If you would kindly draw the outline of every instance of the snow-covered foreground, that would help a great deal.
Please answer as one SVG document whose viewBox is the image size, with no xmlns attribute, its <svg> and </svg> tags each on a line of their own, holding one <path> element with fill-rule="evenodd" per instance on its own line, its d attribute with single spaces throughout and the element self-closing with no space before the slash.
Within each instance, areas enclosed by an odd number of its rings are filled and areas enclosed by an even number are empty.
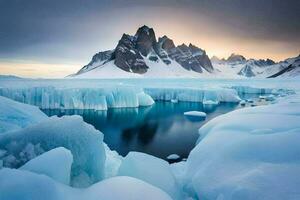
<svg viewBox="0 0 300 200">
<path fill-rule="evenodd" d="M 1 113 L 0 124 L 3 130 L 0 134 L 0 177 L 0 200 L 28 199 L 34 200 L 85 199 L 89 200 L 100 199 L 112 200 L 119 199 L 131 200 L 138 199 L 172 199 L 176 200 L 189 199 L 227 200 L 236 199 L 300 199 L 299 187 L 300 183 L 300 123 L 300 98 L 296 84 L 288 88 L 288 83 L 284 83 L 276 89 L 270 89 L 274 84 L 266 83 L 264 87 L 253 87 L 260 84 L 235 84 L 228 82 L 216 86 L 219 88 L 211 91 L 221 91 L 222 86 L 227 88 L 222 95 L 212 95 L 209 100 L 221 96 L 232 90 L 237 94 L 241 92 L 279 92 L 281 97 L 276 96 L 277 100 L 274 104 L 241 109 L 218 117 L 210 121 L 199 130 L 199 140 L 186 161 L 169 165 L 166 161 L 143 153 L 131 152 L 125 157 L 121 157 L 115 152 L 110 150 L 103 141 L 103 134 L 84 122 L 81 117 L 76 116 L 54 117 L 49 118 L 40 113 L 38 108 L 15 102 L 4 97 L 0 98 Z M 164 88 L 154 95 L 150 95 L 171 100 L 175 98 L 179 100 L 186 97 L 178 90 L 173 89 L 163 93 Z M 279 88 L 295 90 L 296 94 L 283 97 L 286 91 Z M 59 87 L 56 83 L 51 85 L 56 89 L 67 89 L 72 88 L 66 84 Z M 154 84 L 148 88 L 144 82 L 142 91 L 146 93 L 151 88 L 159 88 Z M 191 88 L 189 84 L 196 84 L 203 89 L 199 82 L 185 83 L 179 87 Z M 191 98 L 197 99 L 199 94 L 188 91 Z M 33 82 L 22 88 L 33 88 Z M 11 89 L 21 88 L 16 83 Z M 24 110 L 34 114 L 25 115 Z M 25 123 L 20 124 L 18 119 L 22 119 Z M 6 104 L 9 109 L 4 110 Z M 76 89 L 80 87 L 75 83 Z"/>
</svg>

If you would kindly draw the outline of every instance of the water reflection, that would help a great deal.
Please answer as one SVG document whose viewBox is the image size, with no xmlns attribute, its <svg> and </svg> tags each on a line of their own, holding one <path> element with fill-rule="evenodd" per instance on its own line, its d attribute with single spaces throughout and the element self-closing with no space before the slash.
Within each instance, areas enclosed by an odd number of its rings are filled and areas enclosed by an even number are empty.
<svg viewBox="0 0 300 200">
<path fill-rule="evenodd" d="M 217 116 L 234 110 L 239 104 L 224 103 L 217 106 L 204 106 L 200 103 L 184 102 L 175 103 L 158 101 L 153 106 L 137 108 L 128 108 L 110 109 L 106 111 L 80 110 L 43 110 L 48 116 L 56 115 L 60 116 L 65 115 L 81 115 L 85 121 L 104 133 L 104 141 L 108 144 L 111 149 L 115 150 L 124 156 L 130 151 L 138 151 L 147 153 L 164 159 L 171 154 L 178 154 L 181 158 L 186 158 L 191 150 L 193 148 L 198 137 L 198 130 L 204 123 Z M 187 117 L 183 115 L 184 112 L 192 110 L 202 111 L 207 113 L 207 118 L 203 121 L 195 120 L 191 120 Z"/>
</svg>

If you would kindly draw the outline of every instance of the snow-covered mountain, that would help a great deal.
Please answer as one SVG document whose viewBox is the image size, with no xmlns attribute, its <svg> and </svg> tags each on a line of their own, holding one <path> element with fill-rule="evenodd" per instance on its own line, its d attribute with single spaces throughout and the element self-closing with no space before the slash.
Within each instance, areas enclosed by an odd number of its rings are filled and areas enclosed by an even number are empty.
<svg viewBox="0 0 300 200">
<path fill-rule="evenodd" d="M 183 44 L 176 46 L 172 40 L 166 36 L 156 38 L 154 30 L 144 25 L 138 29 L 135 35 L 123 34 L 115 49 L 97 53 L 93 56 L 91 61 L 75 74 L 68 76 L 74 78 L 136 78 L 140 77 L 157 78 L 173 78 L 177 77 L 184 78 L 195 78 L 199 77 L 208 78 L 225 78 L 278 77 L 274 75 L 282 71 L 280 78 L 285 72 L 289 72 L 288 77 L 299 75 L 298 68 L 284 71 L 283 70 L 291 65 L 299 56 L 295 58 L 291 58 L 281 62 L 277 63 L 269 59 L 263 60 L 247 59 L 243 56 L 238 54 L 232 54 L 226 59 L 220 59 L 214 56 L 210 59 L 204 50 L 192 44 L 187 45 Z"/>
<path fill-rule="evenodd" d="M 243 55 L 233 54 L 226 59 L 220 59 L 215 56 L 213 56 L 211 60 L 215 70 L 222 74 L 226 77 L 230 77 L 234 78 L 238 76 L 243 77 L 251 78 L 252 77 L 263 78 L 286 77 L 295 77 L 300 75 L 297 66 L 299 66 L 300 55 L 296 57 L 287 59 L 283 61 L 276 63 L 272 60 L 268 59 L 265 60 L 261 59 L 256 60 L 254 59 L 246 59 Z"/>
<path fill-rule="evenodd" d="M 204 50 L 192 44 L 187 45 L 183 44 L 176 47 L 172 40 L 166 36 L 161 37 L 157 40 L 153 29 L 146 26 L 143 26 L 139 28 L 134 36 L 123 34 L 115 49 L 98 53 L 94 55 L 90 63 L 85 66 L 75 74 L 70 76 L 80 78 L 104 78 L 127 77 L 192 77 L 207 76 L 215 71 L 209 58 Z"/>
</svg>

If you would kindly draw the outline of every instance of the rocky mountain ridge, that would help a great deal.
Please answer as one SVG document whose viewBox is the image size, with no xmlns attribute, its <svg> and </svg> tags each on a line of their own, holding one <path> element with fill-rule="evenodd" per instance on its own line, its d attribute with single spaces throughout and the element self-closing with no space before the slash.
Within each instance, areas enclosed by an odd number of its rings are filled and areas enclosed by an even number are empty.
<svg viewBox="0 0 300 200">
<path fill-rule="evenodd" d="M 145 60 L 146 58 L 152 62 L 162 62 L 166 65 L 170 65 L 174 62 L 176 62 L 185 69 L 189 71 L 193 71 L 201 74 L 204 70 L 211 73 L 214 70 L 211 62 L 205 51 L 192 44 L 187 45 L 183 44 L 176 47 L 172 40 L 166 36 L 160 37 L 157 41 L 154 30 L 144 25 L 138 29 L 135 35 L 133 36 L 127 34 L 123 34 L 115 49 L 98 53 L 94 55 L 90 63 L 83 67 L 76 75 L 78 75 L 102 66 L 112 60 L 117 67 L 127 72 L 141 74 L 146 74 L 149 68 Z"/>
</svg>

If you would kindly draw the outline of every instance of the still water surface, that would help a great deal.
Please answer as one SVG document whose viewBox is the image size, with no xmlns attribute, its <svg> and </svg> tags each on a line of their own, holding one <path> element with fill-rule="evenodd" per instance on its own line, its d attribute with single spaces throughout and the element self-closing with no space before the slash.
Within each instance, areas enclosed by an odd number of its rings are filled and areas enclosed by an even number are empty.
<svg viewBox="0 0 300 200">
<path fill-rule="evenodd" d="M 116 150 L 120 154 L 124 156 L 130 151 L 137 151 L 147 153 L 164 159 L 171 154 L 176 154 L 181 157 L 177 161 L 187 157 L 193 147 L 194 147 L 198 137 L 198 129 L 209 120 L 217 116 L 231 111 L 239 107 L 238 104 L 230 103 L 225 103 L 215 106 L 204 106 L 200 103 L 188 102 L 171 103 L 171 102 L 158 101 L 150 107 L 130 108 L 120 108 L 108 109 L 108 111 L 80 110 L 42 110 L 49 116 L 58 115 L 56 116 L 71 115 L 81 115 L 86 122 L 92 125 L 97 129 L 104 133 L 104 140 L 112 150 Z M 208 114 L 206 119 L 202 120 L 185 116 L 183 113 L 192 110 L 202 111 Z"/>
</svg>

